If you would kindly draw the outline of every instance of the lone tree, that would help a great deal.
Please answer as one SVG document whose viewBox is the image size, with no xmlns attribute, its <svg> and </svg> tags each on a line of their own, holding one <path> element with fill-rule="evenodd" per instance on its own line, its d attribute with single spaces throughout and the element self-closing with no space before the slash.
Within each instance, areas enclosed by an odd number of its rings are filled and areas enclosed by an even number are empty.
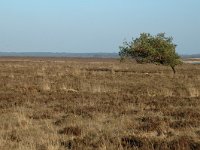
<svg viewBox="0 0 200 150">
<path fill-rule="evenodd" d="M 175 66 L 179 64 L 181 64 L 180 57 L 176 52 L 176 46 L 173 42 L 172 43 L 173 39 L 172 37 L 167 37 L 166 38 L 165 33 L 160 33 L 155 36 L 153 36 L 148 33 L 142 33 L 139 38 L 134 39 L 133 38 L 131 42 L 124 42 L 122 47 L 121 45 L 119 54 L 122 60 L 123 59 L 129 57 L 133 58 L 139 63 L 152 63 L 165 65 L 169 65 L 172 69 L 175 75 L 176 72 L 175 67 Z"/>
</svg>

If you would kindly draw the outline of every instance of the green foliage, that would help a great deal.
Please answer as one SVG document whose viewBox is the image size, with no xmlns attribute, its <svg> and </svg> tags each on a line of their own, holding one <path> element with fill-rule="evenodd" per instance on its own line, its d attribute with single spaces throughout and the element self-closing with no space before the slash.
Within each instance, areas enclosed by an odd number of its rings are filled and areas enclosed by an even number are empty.
<svg viewBox="0 0 200 150">
<path fill-rule="evenodd" d="M 133 58 L 139 63 L 153 63 L 165 65 L 169 65 L 173 70 L 174 74 L 175 72 L 175 66 L 181 63 L 179 55 L 176 52 L 176 46 L 173 42 L 172 43 L 173 39 L 172 37 L 167 37 L 166 38 L 165 33 L 160 33 L 155 36 L 153 36 L 148 33 L 142 33 L 139 38 L 134 39 L 133 38 L 131 42 L 124 42 L 122 47 L 121 45 L 119 54 L 122 60 L 123 58 L 129 57 Z"/>
</svg>

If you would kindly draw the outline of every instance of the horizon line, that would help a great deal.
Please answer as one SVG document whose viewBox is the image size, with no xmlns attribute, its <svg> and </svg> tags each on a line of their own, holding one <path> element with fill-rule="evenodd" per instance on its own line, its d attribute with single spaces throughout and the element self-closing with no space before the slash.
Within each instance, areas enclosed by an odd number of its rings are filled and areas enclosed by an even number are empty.
<svg viewBox="0 0 200 150">
<path fill-rule="evenodd" d="M 24 51 L 20 52 L 11 51 L 7 52 L 3 51 L 0 51 L 0 53 L 18 53 L 16 54 L 25 53 L 44 53 L 59 54 L 63 54 L 61 53 L 68 54 L 117 54 L 120 52 L 57 52 L 43 51 L 40 52 L 36 51 L 32 51 L 28 52 Z M 180 55 L 199 55 L 200 53 L 200 52 L 198 53 L 177 53 Z"/>
</svg>

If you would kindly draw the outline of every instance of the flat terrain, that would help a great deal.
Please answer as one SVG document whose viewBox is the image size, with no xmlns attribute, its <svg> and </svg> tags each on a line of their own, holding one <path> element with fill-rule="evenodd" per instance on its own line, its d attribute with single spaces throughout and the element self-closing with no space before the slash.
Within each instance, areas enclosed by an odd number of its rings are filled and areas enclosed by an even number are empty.
<svg viewBox="0 0 200 150">
<path fill-rule="evenodd" d="M 200 64 L 200 58 L 186 58 L 188 59 L 183 59 L 184 64 L 185 63 L 196 64 Z"/>
<path fill-rule="evenodd" d="M 131 149 L 159 149 L 163 150 L 171 149 L 175 150 L 200 149 L 200 64 L 183 64 L 177 68 L 177 73 L 174 77 L 170 67 L 146 64 L 142 65 L 131 62 L 120 63 L 118 59 L 49 58 L 26 58 L 2 57 L 0 60 L 0 149 L 5 150 L 51 150 L 84 149 L 88 150 L 98 149 L 102 150 Z"/>
</svg>

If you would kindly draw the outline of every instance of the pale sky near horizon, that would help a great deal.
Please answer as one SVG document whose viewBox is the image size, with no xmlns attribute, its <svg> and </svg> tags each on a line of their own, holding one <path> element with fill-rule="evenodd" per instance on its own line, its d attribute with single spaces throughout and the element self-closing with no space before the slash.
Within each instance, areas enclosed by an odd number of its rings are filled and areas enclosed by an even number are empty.
<svg viewBox="0 0 200 150">
<path fill-rule="evenodd" d="M 161 32 L 168 33 L 165 35 L 174 37 L 174 42 L 178 45 L 177 52 L 181 54 L 189 54 L 200 53 L 200 0 L 83 0 L 11 0 L 0 0 L 0 52 L 82 52 L 117 52 L 125 39 L 129 41 L 133 38 L 138 37 L 141 32 L 147 32 L 153 34 Z"/>
</svg>

